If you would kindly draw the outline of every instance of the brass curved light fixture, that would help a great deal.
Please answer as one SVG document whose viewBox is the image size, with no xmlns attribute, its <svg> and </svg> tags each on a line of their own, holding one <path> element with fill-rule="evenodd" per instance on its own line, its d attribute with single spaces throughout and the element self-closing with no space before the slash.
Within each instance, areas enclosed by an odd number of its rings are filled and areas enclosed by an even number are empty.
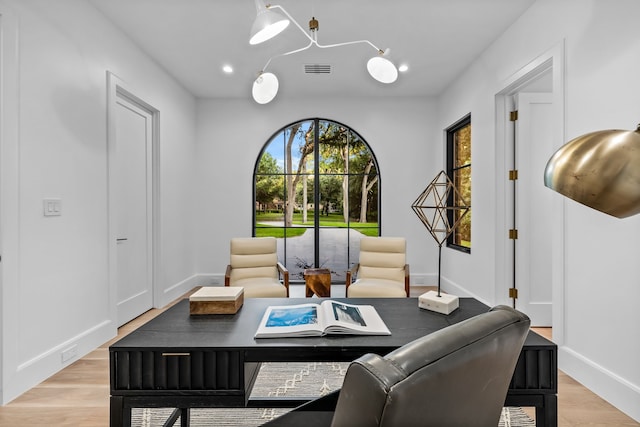
<svg viewBox="0 0 640 427">
<path fill-rule="evenodd" d="M 560 148 L 548 161 L 544 174 L 544 185 L 563 195 L 592 208 L 618 218 L 624 218 L 640 213 L 640 124 L 635 131 L 607 130 L 588 133 L 572 140 Z"/>
</svg>

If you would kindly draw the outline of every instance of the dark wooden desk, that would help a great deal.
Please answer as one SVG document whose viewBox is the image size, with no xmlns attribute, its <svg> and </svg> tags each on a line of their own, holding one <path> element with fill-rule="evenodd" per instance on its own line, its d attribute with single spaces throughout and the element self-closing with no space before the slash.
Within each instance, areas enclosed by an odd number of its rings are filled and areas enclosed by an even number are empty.
<svg viewBox="0 0 640 427">
<path fill-rule="evenodd" d="M 189 407 L 259 407 L 296 406 L 304 402 L 297 400 L 259 400 L 249 398 L 261 362 L 330 361 L 351 361 L 367 353 L 386 354 L 415 339 L 486 311 L 488 307 L 474 299 L 460 298 L 460 308 L 448 316 L 420 309 L 416 298 L 366 299 L 334 299 L 356 304 L 373 304 L 393 334 L 389 336 L 334 336 L 314 338 L 253 339 L 254 334 L 266 308 L 270 305 L 298 304 L 308 302 L 304 299 L 255 298 L 246 300 L 237 314 L 221 315 L 189 316 L 188 299 L 182 301 L 123 338 L 110 347 L 110 421 L 112 426 L 130 426 L 131 407 L 168 407 L 179 408 L 183 426 L 188 425 Z M 507 405 L 536 406 L 537 426 L 557 426 L 557 345 L 530 331 L 515 371 L 506 401 Z"/>
</svg>

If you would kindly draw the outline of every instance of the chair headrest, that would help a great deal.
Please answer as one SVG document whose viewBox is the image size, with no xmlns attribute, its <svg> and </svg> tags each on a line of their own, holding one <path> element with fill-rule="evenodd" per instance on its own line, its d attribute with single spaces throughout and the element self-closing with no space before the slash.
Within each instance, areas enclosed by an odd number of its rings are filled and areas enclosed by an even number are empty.
<svg viewBox="0 0 640 427">
<path fill-rule="evenodd" d="M 500 305 L 492 308 L 487 312 L 427 335 L 411 342 L 385 356 L 386 359 L 392 360 L 406 372 L 410 374 L 423 367 L 463 348 L 472 346 L 476 343 L 493 335 L 512 325 L 520 325 L 521 330 L 529 330 L 530 320 L 528 316 L 508 306 Z"/>
<path fill-rule="evenodd" d="M 230 250 L 231 254 L 240 255 L 250 255 L 270 253 L 275 253 L 277 248 L 276 239 L 273 237 L 259 237 L 255 238 L 232 238 L 230 242 Z"/>
<path fill-rule="evenodd" d="M 397 253 L 406 253 L 406 239 L 401 237 L 363 237 L 360 241 L 360 251 L 380 252 Z"/>
</svg>

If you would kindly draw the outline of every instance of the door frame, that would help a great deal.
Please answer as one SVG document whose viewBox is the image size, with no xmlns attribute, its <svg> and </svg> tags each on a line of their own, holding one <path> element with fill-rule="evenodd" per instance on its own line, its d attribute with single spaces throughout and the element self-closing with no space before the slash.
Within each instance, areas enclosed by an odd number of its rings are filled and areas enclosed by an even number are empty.
<svg viewBox="0 0 640 427">
<path fill-rule="evenodd" d="M 151 229 L 148 245 L 150 249 L 148 270 L 150 275 L 149 279 L 151 283 L 152 293 L 152 306 L 157 307 L 161 299 L 158 293 L 160 288 L 157 282 L 159 277 L 160 241 L 160 219 L 159 174 L 160 156 L 159 125 L 160 111 L 145 101 L 125 82 L 112 72 L 107 71 L 107 138 L 108 222 L 108 272 L 109 294 L 109 313 L 112 320 L 117 323 L 117 266 L 117 249 L 116 198 L 114 192 L 114 173 L 110 165 L 114 164 L 116 153 L 116 111 L 118 98 L 124 98 L 149 114 L 152 118 L 151 157 L 151 171 L 149 175 L 151 179 L 150 209 L 147 213 L 147 219 Z"/>
<path fill-rule="evenodd" d="M 17 325 L 20 313 L 20 305 L 15 303 L 20 299 L 20 214 L 20 140 L 19 124 L 20 120 L 19 97 L 19 19 L 6 5 L 0 4 L 0 252 L 0 405 L 7 403 L 17 396 L 18 387 L 14 386 L 19 363 L 19 347 L 11 344 L 19 342 L 20 329 Z"/>
<path fill-rule="evenodd" d="M 553 121 L 552 126 L 554 150 L 565 144 L 565 56 L 564 39 L 550 49 L 527 64 L 504 81 L 495 92 L 496 168 L 495 183 L 496 197 L 495 272 L 496 276 L 495 299 L 498 303 L 508 303 L 508 290 L 510 286 L 510 271 L 509 246 L 511 242 L 507 237 L 507 230 L 511 227 L 507 220 L 507 191 L 510 191 L 508 184 L 508 172 L 510 168 L 510 159 L 506 157 L 511 123 L 508 119 L 509 109 L 509 98 L 517 93 L 524 87 L 542 74 L 551 70 L 552 75 Z M 552 306 L 552 322 L 554 341 L 560 345 L 564 342 L 565 315 L 564 311 L 565 287 L 565 251 L 564 247 L 565 219 L 564 201 L 558 197 L 554 197 L 550 208 L 552 215 L 556 220 L 552 222 L 551 235 L 553 252 L 551 270 Z M 542 181 L 543 171 L 539 173 Z"/>
</svg>

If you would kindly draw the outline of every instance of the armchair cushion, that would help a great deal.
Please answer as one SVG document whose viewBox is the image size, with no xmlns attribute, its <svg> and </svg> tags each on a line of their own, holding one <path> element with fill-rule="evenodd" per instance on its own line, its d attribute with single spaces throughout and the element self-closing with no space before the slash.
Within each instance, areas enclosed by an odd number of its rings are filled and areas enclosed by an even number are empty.
<svg viewBox="0 0 640 427">
<path fill-rule="evenodd" d="M 354 298 L 359 297 L 406 297 L 404 282 L 399 282 L 391 280 L 370 278 L 368 279 L 357 279 L 349 288 L 348 297 Z"/>
<path fill-rule="evenodd" d="M 255 277 L 253 278 L 243 279 L 235 281 L 232 286 L 240 286 L 244 287 L 244 293 L 246 298 L 261 297 L 271 297 L 286 298 L 287 296 L 285 287 L 276 279 Z"/>
<path fill-rule="evenodd" d="M 285 279 L 285 284 L 281 283 L 279 279 L 276 238 L 232 238 L 230 244 L 230 262 L 225 279 L 225 286 L 242 286 L 245 290 L 245 297 L 288 297 L 288 275 Z"/>
<path fill-rule="evenodd" d="M 357 278 L 354 283 L 350 283 L 352 274 L 347 273 L 347 297 L 408 297 L 408 267 L 406 263 L 406 239 L 399 237 L 363 237 L 360 241 L 359 263 L 357 269 Z"/>
<path fill-rule="evenodd" d="M 381 238 L 369 237 L 361 238 L 359 261 L 360 267 L 359 278 L 379 278 L 393 280 L 400 282 L 404 282 L 404 268 L 406 261 L 406 242 L 404 238 L 387 237 Z"/>
</svg>

